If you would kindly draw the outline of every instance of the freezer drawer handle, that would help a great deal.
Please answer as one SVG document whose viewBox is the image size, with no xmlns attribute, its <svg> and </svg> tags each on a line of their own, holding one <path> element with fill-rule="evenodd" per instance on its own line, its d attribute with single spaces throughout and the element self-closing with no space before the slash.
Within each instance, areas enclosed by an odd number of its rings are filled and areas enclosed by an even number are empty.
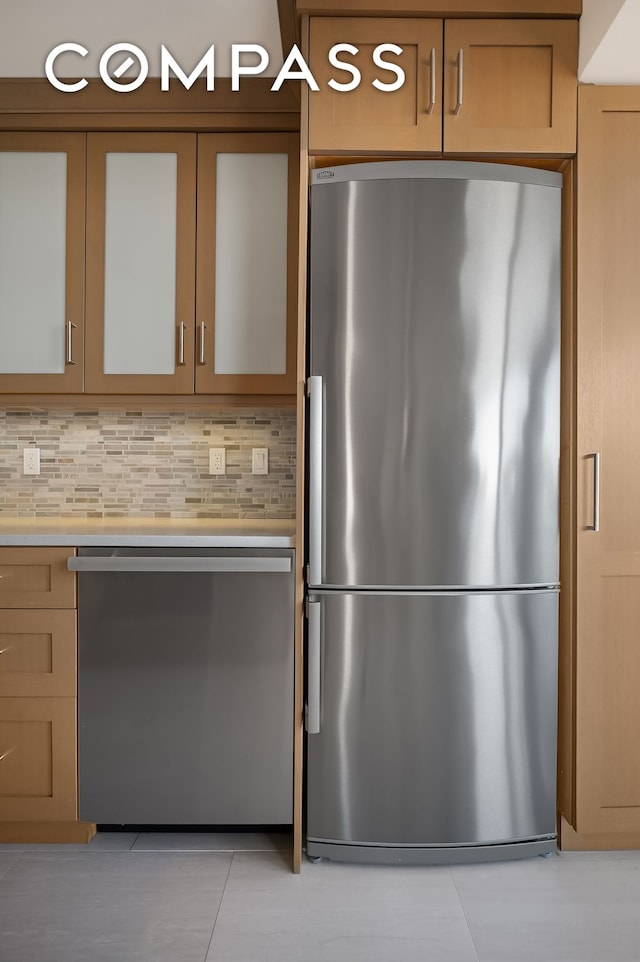
<svg viewBox="0 0 640 962">
<path fill-rule="evenodd" d="M 586 530 L 597 532 L 600 530 L 600 452 L 595 452 L 590 454 L 586 455 L 586 459 L 593 459 L 593 512 L 592 516 L 593 520 L 592 524 L 586 525 Z"/>
<path fill-rule="evenodd" d="M 309 602 L 307 606 L 308 628 L 308 658 L 306 724 L 307 734 L 316 734 L 320 733 L 321 671 L 321 603 L 317 602 Z"/>
<path fill-rule="evenodd" d="M 150 556 L 140 557 L 126 556 L 104 557 L 69 557 L 67 564 L 68 570 L 82 572 L 241 572 L 291 572 L 291 559 L 287 557 L 238 557 L 234 556 L 222 557 L 156 557 Z"/>
<path fill-rule="evenodd" d="M 318 585 L 322 583 L 322 542 L 323 520 L 323 381 L 322 376 L 315 375 L 308 378 L 307 392 L 310 400 L 309 417 L 310 435 L 309 456 L 309 584 Z"/>
</svg>

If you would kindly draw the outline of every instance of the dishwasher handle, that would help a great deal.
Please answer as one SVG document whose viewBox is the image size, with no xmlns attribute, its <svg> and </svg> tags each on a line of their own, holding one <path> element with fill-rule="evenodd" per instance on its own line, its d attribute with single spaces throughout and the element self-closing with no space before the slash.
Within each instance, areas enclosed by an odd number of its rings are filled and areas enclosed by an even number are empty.
<svg viewBox="0 0 640 962">
<path fill-rule="evenodd" d="M 70 571 L 87 572 L 174 572 L 178 573 L 203 572 L 282 572 L 287 573 L 291 571 L 291 557 L 237 556 L 217 556 L 213 557 L 191 556 L 85 556 L 83 557 L 70 557 L 67 562 L 67 566 Z"/>
</svg>

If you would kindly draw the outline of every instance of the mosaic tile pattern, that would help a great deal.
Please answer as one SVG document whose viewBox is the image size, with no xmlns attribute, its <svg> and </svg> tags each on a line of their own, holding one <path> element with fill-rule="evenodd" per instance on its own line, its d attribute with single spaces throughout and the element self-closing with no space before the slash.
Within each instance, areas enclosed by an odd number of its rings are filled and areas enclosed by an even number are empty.
<svg viewBox="0 0 640 962">
<path fill-rule="evenodd" d="M 195 413 L 95 411 L 0 410 L 0 515 L 20 517 L 137 517 L 285 519 L 295 517 L 295 413 L 270 409 L 246 411 L 241 409 L 214 413 Z M 22 476 L 22 448 L 35 445 L 41 449 L 41 474 L 37 477 Z M 226 447 L 226 476 L 212 477 L 208 473 L 210 447 Z M 269 448 L 269 475 L 251 475 L 251 448 Z"/>
</svg>

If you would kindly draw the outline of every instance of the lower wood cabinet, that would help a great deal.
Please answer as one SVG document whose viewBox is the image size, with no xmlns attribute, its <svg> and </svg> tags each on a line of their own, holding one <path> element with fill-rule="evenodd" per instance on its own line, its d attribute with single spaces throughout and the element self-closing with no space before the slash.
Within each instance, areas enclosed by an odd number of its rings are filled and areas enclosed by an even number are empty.
<svg viewBox="0 0 640 962">
<path fill-rule="evenodd" d="M 76 583 L 74 574 L 67 569 L 67 560 L 73 550 L 66 548 L 0 547 L 0 609 L 74 609 L 76 605 Z M 0 625 L 1 633 L 4 620 Z"/>
<path fill-rule="evenodd" d="M 0 698 L 0 819 L 10 821 L 76 820 L 77 815 L 76 766 L 76 701 L 75 697 L 53 698 L 28 697 L 24 698 Z"/>
<path fill-rule="evenodd" d="M 75 609 L 62 610 L 0 610 L 0 697 L 19 697 L 66 696 L 76 698 L 76 613 Z"/>
<path fill-rule="evenodd" d="M 67 569 L 67 558 L 76 551 L 68 548 L 0 547 L 0 841 L 87 841 L 93 833 L 94 826 L 84 826 L 77 822 L 77 623 L 75 575 Z"/>
</svg>

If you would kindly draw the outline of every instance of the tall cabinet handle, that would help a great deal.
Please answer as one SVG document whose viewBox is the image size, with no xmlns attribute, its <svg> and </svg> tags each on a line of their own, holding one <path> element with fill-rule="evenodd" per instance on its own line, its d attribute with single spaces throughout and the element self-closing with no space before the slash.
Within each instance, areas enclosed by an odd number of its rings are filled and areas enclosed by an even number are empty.
<svg viewBox="0 0 640 962">
<path fill-rule="evenodd" d="M 593 459 L 593 495 L 592 524 L 586 525 L 586 530 L 597 532 L 600 530 L 600 452 L 596 452 L 586 455 L 586 460 Z"/>
<path fill-rule="evenodd" d="M 185 365 L 185 337 L 186 323 L 180 322 L 178 330 L 178 365 Z"/>
<path fill-rule="evenodd" d="M 430 57 L 430 96 L 429 105 L 427 109 L 427 114 L 431 114 L 435 108 L 436 102 L 436 52 L 435 48 L 431 48 Z"/>
<path fill-rule="evenodd" d="M 206 324 L 203 322 L 201 322 L 199 328 L 199 365 L 206 365 L 205 354 L 205 338 Z"/>
<path fill-rule="evenodd" d="M 307 602 L 308 630 L 308 655 L 306 720 L 305 726 L 308 734 L 316 734 L 320 733 L 321 677 L 321 602 Z"/>
<path fill-rule="evenodd" d="M 66 326 L 66 365 L 74 365 L 77 363 L 73 358 L 72 331 L 78 327 L 69 320 Z"/>
<path fill-rule="evenodd" d="M 322 581 L 323 501 L 323 377 L 316 375 L 308 378 L 307 391 L 310 403 L 309 410 L 309 557 L 308 580 L 310 585 L 320 585 Z"/>
<path fill-rule="evenodd" d="M 453 115 L 458 115 L 462 106 L 463 102 L 464 67 L 464 53 L 462 48 L 458 49 L 457 64 L 457 100 Z"/>
</svg>

